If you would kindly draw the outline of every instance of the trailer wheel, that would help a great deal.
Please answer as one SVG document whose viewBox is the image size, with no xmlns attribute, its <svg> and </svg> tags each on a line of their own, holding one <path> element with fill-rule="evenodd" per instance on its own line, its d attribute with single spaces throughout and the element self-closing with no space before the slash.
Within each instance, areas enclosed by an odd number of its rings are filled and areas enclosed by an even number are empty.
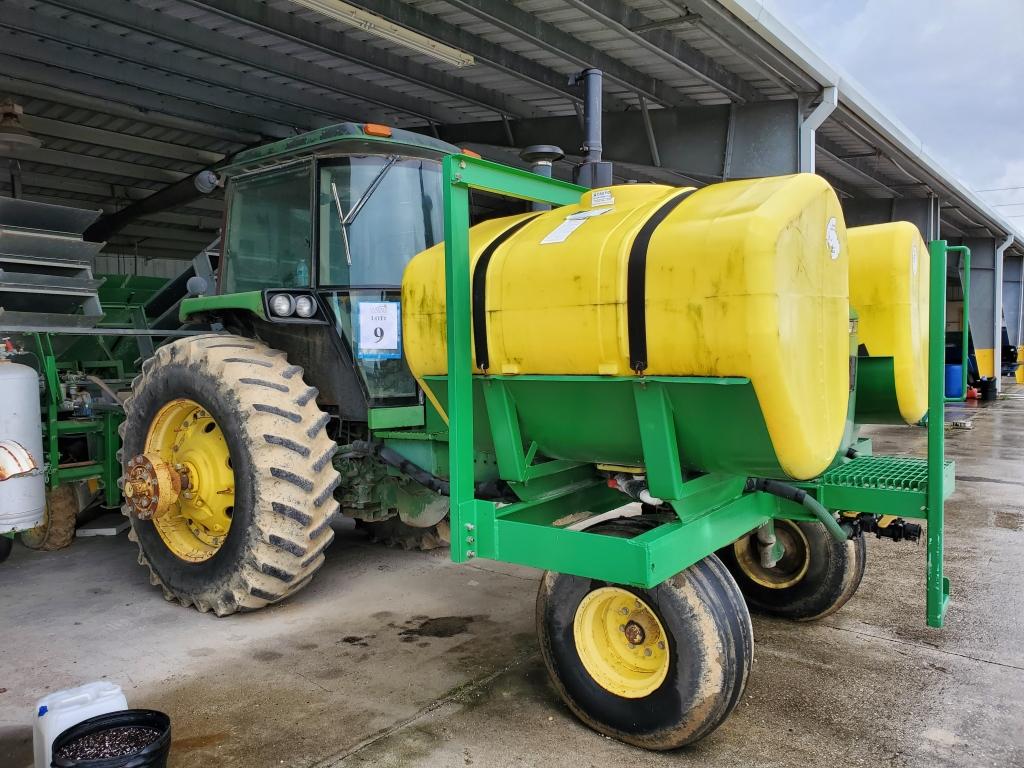
<svg viewBox="0 0 1024 768">
<path fill-rule="evenodd" d="M 785 553 L 774 568 L 765 568 L 759 561 L 755 531 L 717 552 L 720 558 L 730 570 L 752 610 L 798 621 L 808 621 L 823 618 L 839 610 L 853 595 L 860 585 L 866 565 L 866 543 L 863 535 L 844 542 L 836 541 L 821 523 L 776 519 L 774 531 L 785 547 Z"/>
<path fill-rule="evenodd" d="M 289 597 L 307 584 L 324 561 L 324 550 L 334 537 L 328 520 L 339 508 L 332 494 L 339 480 L 331 461 L 337 445 L 325 433 L 328 417 L 316 405 L 316 389 L 305 384 L 300 367 L 289 364 L 284 354 L 250 338 L 227 335 L 206 335 L 183 339 L 159 348 L 133 383 L 121 428 L 124 511 L 131 521 L 130 537 L 139 544 L 139 563 L 148 567 L 152 584 L 162 587 L 166 599 L 222 616 L 241 610 L 253 610 Z"/>
<path fill-rule="evenodd" d="M 20 534 L 22 544 L 31 549 L 45 551 L 54 551 L 68 547 L 74 541 L 78 509 L 77 497 L 72 484 L 62 484 L 47 490 L 45 514 L 41 524 Z"/>
<path fill-rule="evenodd" d="M 741 698 L 752 662 L 753 640 L 749 614 L 735 583 L 719 560 L 713 554 L 652 589 L 631 588 L 553 572 L 544 573 L 538 594 L 536 618 L 542 656 L 556 689 L 574 714 L 597 732 L 643 748 L 659 750 L 675 749 L 704 737 L 724 722 Z"/>
</svg>

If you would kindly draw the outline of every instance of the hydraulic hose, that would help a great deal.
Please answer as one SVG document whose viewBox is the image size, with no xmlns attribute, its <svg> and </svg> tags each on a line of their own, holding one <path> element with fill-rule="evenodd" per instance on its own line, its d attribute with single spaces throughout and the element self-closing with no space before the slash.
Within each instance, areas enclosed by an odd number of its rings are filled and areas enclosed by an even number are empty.
<svg viewBox="0 0 1024 768">
<path fill-rule="evenodd" d="M 833 515 L 811 495 L 802 489 L 774 480 L 759 478 L 748 478 L 745 489 L 747 492 L 760 491 L 797 503 L 812 513 L 826 528 L 837 541 L 844 542 L 850 538 L 853 531 L 840 525 Z"/>
</svg>

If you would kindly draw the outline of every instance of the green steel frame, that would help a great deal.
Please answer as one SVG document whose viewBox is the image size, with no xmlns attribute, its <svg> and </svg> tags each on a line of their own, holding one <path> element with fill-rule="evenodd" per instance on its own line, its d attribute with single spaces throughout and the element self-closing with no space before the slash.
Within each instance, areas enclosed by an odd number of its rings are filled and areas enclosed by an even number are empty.
<svg viewBox="0 0 1024 768">
<path fill-rule="evenodd" d="M 55 487 L 62 483 L 94 479 L 99 480 L 103 488 L 105 505 L 111 508 L 120 504 L 120 491 L 116 482 L 120 476 L 120 465 L 117 459 L 117 452 L 120 446 L 118 428 L 124 416 L 120 411 L 103 411 L 94 418 L 82 419 L 60 419 L 61 391 L 59 371 L 63 367 L 54 351 L 51 336 L 47 333 L 34 333 L 39 362 L 45 382 L 45 400 L 42 426 L 48 486 Z M 99 458 L 77 464 L 61 466 L 60 440 L 72 436 L 81 436 L 94 441 L 96 450 L 91 453 Z M 118 368 L 119 378 L 123 378 L 123 372 Z"/>
<path fill-rule="evenodd" d="M 475 498 L 475 445 L 470 293 L 469 196 L 471 189 L 559 206 L 577 202 L 583 188 L 461 154 L 444 158 L 445 271 L 447 304 L 449 448 L 452 538 L 451 557 L 457 563 L 476 558 L 494 559 L 650 588 L 757 527 L 778 518 L 814 519 L 803 509 L 762 492 L 744 493 L 746 477 L 715 472 L 686 480 L 681 471 L 670 404 L 661 385 L 673 379 L 656 377 L 631 379 L 650 491 L 672 505 L 678 517 L 630 540 L 570 529 L 567 522 L 616 509 L 629 499 L 608 485 L 591 465 L 559 460 L 534 464 L 536 444 L 525 447 L 514 400 L 509 393 L 510 376 L 476 376 L 484 394 L 486 418 L 501 476 L 518 492 L 520 502 L 501 504 Z M 943 445 L 945 282 L 946 242 L 938 241 L 930 245 L 932 263 L 929 365 L 929 408 L 934 417 L 928 420 L 928 459 L 862 456 L 841 464 L 806 486 L 829 509 L 911 516 L 927 519 L 927 624 L 941 627 L 950 587 L 943 573 L 943 502 L 953 488 L 954 466 L 945 462 Z M 574 377 L 542 377 L 570 383 Z"/>
</svg>

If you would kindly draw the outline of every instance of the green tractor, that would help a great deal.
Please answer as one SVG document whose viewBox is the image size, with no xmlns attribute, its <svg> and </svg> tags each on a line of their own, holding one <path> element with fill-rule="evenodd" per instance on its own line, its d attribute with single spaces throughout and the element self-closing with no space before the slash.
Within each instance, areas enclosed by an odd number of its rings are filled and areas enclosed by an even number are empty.
<svg viewBox="0 0 1024 768">
<path fill-rule="evenodd" d="M 396 308 L 404 266 L 413 256 L 443 238 L 441 158 L 460 150 L 436 139 L 380 126 L 343 124 L 243 153 L 221 172 L 228 181 L 227 217 L 217 295 L 185 300 L 182 321 L 211 323 L 222 332 L 183 339 L 157 349 L 135 382 L 122 429 L 123 492 L 141 559 L 167 598 L 222 615 L 275 603 L 304 587 L 323 562 L 323 552 L 334 537 L 329 522 L 341 505 L 377 538 L 407 547 L 431 548 L 447 543 L 447 498 L 376 459 L 337 453 L 338 447 L 369 440 L 372 429 L 443 428 L 443 423 L 427 426 L 422 393 L 394 343 L 382 336 L 397 328 Z M 359 334 L 381 334 L 376 352 L 359 347 Z M 382 321 L 370 329 L 370 308 L 386 313 Z"/>
<path fill-rule="evenodd" d="M 219 285 L 181 303 L 181 319 L 212 330 L 158 347 L 134 382 L 121 429 L 124 508 L 142 563 L 168 599 L 222 616 L 279 602 L 311 582 L 333 537 L 331 518 L 340 510 L 381 539 L 424 548 L 450 542 L 452 560 L 494 559 L 545 569 L 536 605 L 542 655 L 557 689 L 575 715 L 602 733 L 646 748 L 669 749 L 697 740 L 721 724 L 739 701 L 752 663 L 753 641 L 747 605 L 796 620 L 818 618 L 842 607 L 858 587 L 865 563 L 864 531 L 921 533 L 896 515 L 928 519 L 928 622 L 940 625 L 949 588 L 942 574 L 942 501 L 952 488 L 952 465 L 942 461 L 942 419 L 929 426 L 929 459 L 875 457 L 850 425 L 813 476 L 791 483 L 783 472 L 750 377 L 660 374 L 646 367 L 676 338 L 644 325 L 644 295 L 630 317 L 628 368 L 537 372 L 507 349 L 522 341 L 543 353 L 566 339 L 501 323 L 501 301 L 542 307 L 553 294 L 542 279 L 510 281 L 484 300 L 488 273 L 538 259 L 536 274 L 598 249 L 565 246 L 599 234 L 641 196 L 662 195 L 668 202 L 637 211 L 628 253 L 657 264 L 658 223 L 678 210 L 714 219 L 733 193 L 637 185 L 592 190 L 475 158 L 437 139 L 383 126 L 340 124 L 242 153 L 218 172 L 228 181 Z M 857 324 L 850 321 L 843 276 L 828 323 L 790 324 L 811 334 L 830 322 L 831 418 L 839 428 L 853 416 Z M 835 194 L 807 175 L 747 188 L 743 204 L 788 184 L 829 200 L 836 214 L 821 219 L 815 265 L 840 270 L 844 232 Z M 495 195 L 518 199 L 517 216 L 483 222 L 470 237 L 472 191 L 483 192 L 493 214 Z M 932 329 L 943 328 L 944 242 L 932 247 Z M 942 333 L 932 333 L 929 407 L 941 413 Z M 566 297 L 538 329 L 591 305 Z M 571 339 L 564 360 L 574 360 L 596 332 Z M 800 379 L 794 404 L 807 408 L 817 392 Z M 794 422 L 788 438 L 797 451 L 807 447 L 800 431 L 818 427 Z M 802 258 L 793 279 L 806 281 L 810 262 Z M 657 304 L 658 285 L 648 280 L 648 308 Z M 491 324 L 493 334 L 475 339 L 471 331 Z M 585 283 L 583 272 L 563 282 L 571 288 Z"/>
</svg>

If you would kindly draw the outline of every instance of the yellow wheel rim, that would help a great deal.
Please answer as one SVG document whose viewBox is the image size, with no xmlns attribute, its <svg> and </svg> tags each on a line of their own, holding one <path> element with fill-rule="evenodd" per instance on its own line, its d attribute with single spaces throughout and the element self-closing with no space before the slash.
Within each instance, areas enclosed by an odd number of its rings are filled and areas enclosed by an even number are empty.
<svg viewBox="0 0 1024 768">
<path fill-rule="evenodd" d="M 196 402 L 188 399 L 176 399 L 163 406 L 149 426 L 143 453 L 156 456 L 188 477 L 188 486 L 165 513 L 153 518 L 153 524 L 169 550 L 180 559 L 196 563 L 208 560 L 220 549 L 229 531 L 234 505 L 234 477 L 229 450 L 222 431 L 211 415 Z"/>
<path fill-rule="evenodd" d="M 793 586 L 802 580 L 806 574 L 810 563 L 810 547 L 806 536 L 797 524 L 789 520 L 777 519 L 773 522 L 776 538 L 783 544 L 784 554 L 773 568 L 766 568 L 761 564 L 756 532 L 751 533 L 736 541 L 733 546 L 736 559 L 741 571 L 754 582 L 769 589 L 785 589 Z"/>
<path fill-rule="evenodd" d="M 605 690 L 625 698 L 640 699 L 655 691 L 665 680 L 669 667 L 669 639 L 658 617 L 644 601 L 631 592 L 618 587 L 602 587 L 587 594 L 577 609 L 574 621 L 574 638 L 578 654 L 586 671 Z"/>
</svg>

